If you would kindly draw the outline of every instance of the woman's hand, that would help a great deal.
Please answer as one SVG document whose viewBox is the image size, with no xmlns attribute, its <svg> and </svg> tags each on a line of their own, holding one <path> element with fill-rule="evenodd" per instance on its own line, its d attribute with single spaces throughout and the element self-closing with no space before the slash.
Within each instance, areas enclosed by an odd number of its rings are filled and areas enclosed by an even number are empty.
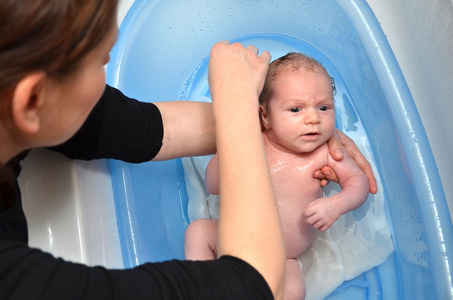
<svg viewBox="0 0 453 300">
<path fill-rule="evenodd" d="M 351 139 L 339 130 L 337 129 L 333 136 L 328 142 L 328 146 L 330 153 L 334 159 L 339 161 L 343 158 L 343 154 L 344 148 L 348 154 L 359 166 L 368 178 L 369 184 L 369 189 L 370 193 L 375 194 L 377 193 L 377 183 L 370 164 L 362 154 L 352 139 Z M 320 170 L 319 170 L 314 173 L 314 177 L 321 180 L 321 186 L 327 185 L 329 181 L 338 182 L 338 178 L 334 171 L 329 166 L 325 166 Z"/>
<path fill-rule="evenodd" d="M 231 94 L 237 95 L 241 94 L 246 97 L 245 99 L 253 99 L 258 98 L 262 90 L 268 67 L 271 58 L 269 52 L 265 51 L 259 55 L 256 47 L 251 45 L 245 48 L 239 43 L 230 44 L 228 41 L 216 43 L 211 50 L 209 69 L 209 75 L 208 77 L 210 90 L 213 101 L 219 97 L 224 97 Z M 233 98 L 226 102 L 228 103 L 242 102 L 242 106 L 244 104 L 244 98 Z M 232 87 L 235 87 L 235 91 L 228 90 Z M 258 107 L 258 103 L 252 103 L 255 105 Z M 249 95 L 251 91 L 254 95 Z"/>
</svg>

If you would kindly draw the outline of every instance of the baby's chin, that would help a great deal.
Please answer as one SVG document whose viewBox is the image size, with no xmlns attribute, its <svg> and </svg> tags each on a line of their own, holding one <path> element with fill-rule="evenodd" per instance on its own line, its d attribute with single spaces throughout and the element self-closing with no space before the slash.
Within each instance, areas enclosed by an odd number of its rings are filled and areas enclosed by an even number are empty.
<svg viewBox="0 0 453 300">
<path fill-rule="evenodd" d="M 311 152 L 315 150 L 319 147 L 327 142 L 327 140 L 321 136 L 319 135 L 316 137 L 309 138 L 311 137 L 305 138 L 303 140 L 299 145 L 295 145 L 295 149 L 294 150 L 298 152 Z"/>
<path fill-rule="evenodd" d="M 294 145 L 286 147 L 289 151 L 287 151 L 296 154 L 306 153 L 310 153 L 314 151 L 320 147 L 322 145 L 326 143 L 324 142 L 322 143 L 305 143 L 302 145 Z"/>
</svg>

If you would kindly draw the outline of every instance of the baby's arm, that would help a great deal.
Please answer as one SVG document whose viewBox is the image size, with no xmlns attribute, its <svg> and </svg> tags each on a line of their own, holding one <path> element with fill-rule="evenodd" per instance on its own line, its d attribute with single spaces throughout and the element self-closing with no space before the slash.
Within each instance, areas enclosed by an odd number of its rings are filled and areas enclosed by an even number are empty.
<svg viewBox="0 0 453 300">
<path fill-rule="evenodd" d="M 367 177 L 354 160 L 345 153 L 345 157 L 340 161 L 336 161 L 328 154 L 328 165 L 334 170 L 338 177 L 340 186 L 342 190 L 338 194 L 325 198 L 320 198 L 310 203 L 305 209 L 304 214 L 308 222 L 321 231 L 326 231 L 339 217 L 339 216 L 355 209 L 362 205 L 368 197 L 369 189 L 369 183 Z"/>
<path fill-rule="evenodd" d="M 217 154 L 215 154 L 208 164 L 205 175 L 205 183 L 207 190 L 210 194 L 216 195 L 220 195 L 219 188 L 219 171 L 218 158 Z"/>
</svg>

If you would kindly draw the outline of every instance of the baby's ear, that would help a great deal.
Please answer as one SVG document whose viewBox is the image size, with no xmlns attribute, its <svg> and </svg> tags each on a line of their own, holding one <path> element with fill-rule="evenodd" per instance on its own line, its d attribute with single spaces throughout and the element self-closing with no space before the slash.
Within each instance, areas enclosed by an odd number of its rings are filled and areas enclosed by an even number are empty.
<svg viewBox="0 0 453 300">
<path fill-rule="evenodd" d="M 260 105 L 259 108 L 259 114 L 261 126 L 262 131 L 264 131 L 268 129 L 270 129 L 268 118 L 268 114 L 266 108 L 262 105 Z"/>
</svg>

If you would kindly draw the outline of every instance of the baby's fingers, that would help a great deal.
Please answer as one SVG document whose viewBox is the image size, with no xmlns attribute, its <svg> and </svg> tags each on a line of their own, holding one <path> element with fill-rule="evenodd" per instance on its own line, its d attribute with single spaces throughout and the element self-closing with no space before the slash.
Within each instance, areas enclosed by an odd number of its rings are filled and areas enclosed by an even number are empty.
<svg viewBox="0 0 453 300">
<path fill-rule="evenodd" d="M 319 214 L 316 213 L 316 210 L 315 210 L 311 208 L 308 208 L 303 212 L 303 216 L 305 217 L 307 223 L 314 226 L 315 224 L 319 222 L 321 218 Z"/>
<path fill-rule="evenodd" d="M 331 224 L 330 224 L 324 220 L 319 218 L 317 215 L 315 215 L 307 219 L 307 222 L 315 228 L 320 231 L 324 232 L 328 229 L 329 229 Z"/>
<path fill-rule="evenodd" d="M 316 229 L 320 230 L 319 231 L 323 232 L 327 231 L 330 227 L 328 224 L 325 224 Z"/>
<path fill-rule="evenodd" d="M 323 232 L 327 230 L 330 226 L 323 221 L 324 220 L 319 219 L 314 216 L 309 219 L 307 219 L 307 222 L 311 225 L 318 230 L 323 231 Z"/>
<path fill-rule="evenodd" d="M 316 210 L 313 208 L 311 204 L 309 204 L 305 209 L 302 214 L 304 218 L 305 217 L 308 221 L 308 219 L 316 214 Z"/>
</svg>

